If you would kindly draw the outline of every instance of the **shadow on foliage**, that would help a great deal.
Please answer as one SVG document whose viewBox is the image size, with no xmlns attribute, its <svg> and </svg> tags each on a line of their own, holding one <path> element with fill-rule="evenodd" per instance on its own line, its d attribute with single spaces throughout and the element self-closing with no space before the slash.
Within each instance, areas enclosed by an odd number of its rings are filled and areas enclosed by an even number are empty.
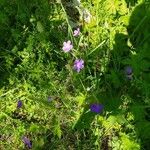
<svg viewBox="0 0 150 150">
<path fill-rule="evenodd" d="M 134 10 L 130 18 L 129 24 L 127 28 L 128 36 L 121 33 L 117 33 L 115 37 L 115 43 L 113 51 L 112 50 L 110 61 L 108 66 L 108 70 L 104 76 L 106 82 L 110 83 L 110 85 L 107 89 L 107 93 L 109 92 L 110 94 L 115 95 L 120 98 L 120 103 L 126 103 L 127 107 L 126 113 L 130 112 L 134 115 L 134 119 L 133 124 L 135 128 L 136 133 L 140 139 L 141 144 L 141 148 L 148 150 L 150 146 L 149 142 L 150 140 L 150 119 L 148 115 L 150 112 L 150 73 L 150 49 L 149 51 L 150 43 L 150 4 L 145 2 L 137 6 Z M 125 66 L 130 66 L 133 70 L 130 80 L 127 76 L 125 72 Z M 126 102 L 120 97 L 124 95 L 129 96 Z M 106 105 L 110 105 L 112 101 L 108 100 Z M 118 113 L 123 113 L 123 110 L 118 110 Z M 111 109 L 114 111 L 111 113 L 115 114 L 114 109 Z M 130 0 L 126 2 L 131 2 Z M 110 110 L 109 108 L 108 106 L 108 110 Z M 115 105 L 118 106 L 120 105 Z"/>
<path fill-rule="evenodd" d="M 134 115 L 135 119 L 134 118 L 136 130 L 141 140 L 141 142 L 142 148 L 148 150 L 150 146 L 150 120 L 148 116 L 150 112 L 150 104 L 149 100 L 150 96 L 150 67 L 150 49 L 149 51 L 150 43 L 150 25 L 149 27 L 150 21 L 150 3 L 146 2 L 136 7 L 131 16 L 130 20 L 129 25 L 127 28 L 129 36 L 130 41 L 132 45 L 132 51 L 136 52 L 135 53 L 130 55 L 130 59 L 129 62 L 133 68 L 135 78 L 133 82 L 138 90 L 136 94 L 132 89 L 129 91 L 131 96 L 134 100 L 131 107 L 131 111 Z"/>
<path fill-rule="evenodd" d="M 57 16 L 61 9 L 60 4 L 45 0 L 35 0 L 31 1 L 27 0 L 28 1 L 18 0 L 8 1 L 2 0 L 0 6 L 0 38 L 1 44 L 0 49 L 1 47 L 0 56 L 0 73 L 1 85 L 2 87 L 10 76 L 15 76 L 21 81 L 23 77 L 28 79 L 29 74 L 34 70 L 33 67 L 36 68 L 38 67 L 34 65 L 40 63 L 45 66 L 49 61 L 54 61 L 56 65 L 56 69 L 61 70 L 61 65 L 65 65 L 65 61 L 61 57 L 61 55 L 56 51 L 60 51 L 60 46 L 61 48 L 63 42 L 61 38 L 65 37 L 66 30 L 62 25 L 62 21 L 58 21 Z M 30 58 L 28 61 L 27 54 Z M 15 71 L 19 69 L 19 72 Z M 23 62 L 26 61 L 26 64 Z M 27 73 L 26 71 L 30 71 Z M 13 73 L 17 73 L 14 75 Z"/>
<path fill-rule="evenodd" d="M 128 8 L 130 6 L 135 6 L 137 2 L 137 0 L 125 0 L 127 4 Z"/>
</svg>

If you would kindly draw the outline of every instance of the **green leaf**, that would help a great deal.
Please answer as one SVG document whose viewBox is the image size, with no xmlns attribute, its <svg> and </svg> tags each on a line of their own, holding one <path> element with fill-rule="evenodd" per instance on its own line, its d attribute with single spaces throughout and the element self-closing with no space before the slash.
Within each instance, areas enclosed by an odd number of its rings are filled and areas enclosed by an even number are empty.
<svg viewBox="0 0 150 150">
<path fill-rule="evenodd" d="M 28 129 L 32 132 L 34 132 L 38 131 L 39 127 L 39 126 L 35 124 L 31 124 L 30 129 Z"/>
<path fill-rule="evenodd" d="M 59 118 L 54 115 L 53 120 L 53 134 L 59 138 L 61 138 L 62 133 L 60 125 L 60 121 Z"/>
<path fill-rule="evenodd" d="M 39 20 L 37 23 L 37 28 L 38 32 L 42 33 L 44 30 L 44 28 L 41 22 Z"/>
<path fill-rule="evenodd" d="M 76 97 L 76 101 L 77 101 L 79 106 L 81 106 L 84 102 L 86 98 L 86 96 L 84 94 L 80 93 L 79 96 Z"/>
</svg>

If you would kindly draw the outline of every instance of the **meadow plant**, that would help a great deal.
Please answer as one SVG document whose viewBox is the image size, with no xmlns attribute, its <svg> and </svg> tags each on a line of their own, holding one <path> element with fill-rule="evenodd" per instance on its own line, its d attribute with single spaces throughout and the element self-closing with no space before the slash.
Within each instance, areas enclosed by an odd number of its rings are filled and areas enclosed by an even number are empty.
<svg viewBox="0 0 150 150">
<path fill-rule="evenodd" d="M 0 50 L 0 133 L 0 150 L 43 149 L 62 150 L 66 149 L 70 150 L 79 149 L 103 150 L 107 149 L 116 150 L 149 150 L 150 146 L 150 79 L 150 49 L 150 40 L 149 36 L 150 30 L 150 2 L 142 0 L 88 0 L 84 1 L 76 0 L 49 0 L 51 1 L 43 0 L 21 1 L 17 0 L 12 1 L 2 0 L 0 6 L 0 39 L 1 43 Z M 129 83 L 124 80 L 133 81 Z M 68 22 L 72 21 L 73 25 Z"/>
<path fill-rule="evenodd" d="M 73 47 L 73 45 L 72 45 L 70 40 L 68 41 L 63 43 L 63 48 L 62 48 L 65 53 L 70 51 Z"/>
<path fill-rule="evenodd" d="M 74 30 L 73 35 L 73 36 L 77 37 L 75 36 L 79 36 L 80 32 L 80 28 L 76 28 L 78 29 Z"/>
<path fill-rule="evenodd" d="M 32 144 L 30 140 L 30 139 L 25 136 L 22 138 L 22 140 L 26 147 L 27 146 L 30 150 L 32 148 Z"/>
<path fill-rule="evenodd" d="M 132 79 L 133 74 L 133 70 L 132 67 L 128 66 L 125 68 L 125 75 L 128 79 Z"/>
<path fill-rule="evenodd" d="M 73 65 L 74 70 L 77 70 L 75 71 L 80 72 L 80 70 L 84 68 L 84 61 L 81 59 L 76 59 L 74 62 L 74 67 Z"/>
<path fill-rule="evenodd" d="M 17 108 L 21 108 L 23 106 L 23 102 L 20 100 L 18 100 L 17 104 Z"/>
<path fill-rule="evenodd" d="M 93 103 L 95 104 L 91 104 L 90 107 L 91 112 L 97 113 L 101 113 L 103 111 L 103 107 L 105 107 L 101 104 Z"/>
</svg>

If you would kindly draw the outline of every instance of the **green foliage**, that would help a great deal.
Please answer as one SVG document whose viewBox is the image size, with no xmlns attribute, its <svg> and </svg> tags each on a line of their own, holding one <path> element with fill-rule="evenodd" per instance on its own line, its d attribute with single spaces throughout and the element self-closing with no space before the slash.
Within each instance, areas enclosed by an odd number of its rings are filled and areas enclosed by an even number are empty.
<svg viewBox="0 0 150 150">
<path fill-rule="evenodd" d="M 149 115 L 150 111 L 150 53 L 149 49 L 150 45 L 149 35 L 150 31 L 150 5 L 149 1 L 139 0 L 108 0 L 82 1 L 79 9 L 81 14 L 85 7 L 89 10 L 91 17 L 90 23 L 86 23 L 83 17 L 74 16 L 75 12 L 69 10 L 68 0 L 62 5 L 59 1 L 35 0 L 16 0 L 10 1 L 0 0 L 0 39 L 1 43 L 0 48 L 0 126 L 0 149 L 4 150 L 15 149 L 23 149 L 27 148 L 22 140 L 23 135 L 27 137 L 32 141 L 32 149 L 54 149 L 58 150 L 69 149 L 83 149 L 99 150 L 97 149 L 132 150 L 149 149 L 150 133 L 150 119 Z M 70 16 L 80 19 L 78 22 L 81 32 L 77 38 L 72 35 L 73 30 L 69 24 Z M 73 68 L 74 59 L 84 59 L 84 67 L 78 74 Z M 90 104 L 99 103 L 104 105 L 103 111 L 99 114 L 90 111 Z M 63 42 L 71 40 L 74 49 L 67 53 L 62 51 Z M 133 70 L 129 79 L 124 69 L 129 65 Z M 18 100 L 22 100 L 22 107 L 18 108 Z"/>
</svg>

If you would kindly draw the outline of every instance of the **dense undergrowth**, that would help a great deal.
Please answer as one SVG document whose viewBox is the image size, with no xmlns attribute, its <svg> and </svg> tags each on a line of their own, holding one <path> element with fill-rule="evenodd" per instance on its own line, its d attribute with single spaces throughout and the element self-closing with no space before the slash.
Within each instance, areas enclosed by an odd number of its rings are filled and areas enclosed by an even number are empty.
<svg viewBox="0 0 150 150">
<path fill-rule="evenodd" d="M 0 0 L 0 111 L 0 150 L 19 150 L 23 149 L 48 150 L 112 150 L 148 150 L 150 146 L 150 57 L 150 6 L 149 1 L 139 0 L 85 0 L 81 1 L 82 7 L 88 9 L 91 14 L 91 20 L 87 24 L 82 17 L 79 21 L 80 35 L 73 36 L 72 30 L 68 22 L 68 18 L 63 5 L 59 2 L 44 0 L 14 0 L 8 1 L 4 0 Z M 73 49 L 66 54 L 62 49 L 64 42 L 69 40 L 73 45 Z M 81 58 L 84 62 L 84 66 L 78 73 L 74 66 L 74 61 Z M 104 107 L 100 113 L 92 112 L 90 108 L 91 104 L 100 104 Z"/>
</svg>

